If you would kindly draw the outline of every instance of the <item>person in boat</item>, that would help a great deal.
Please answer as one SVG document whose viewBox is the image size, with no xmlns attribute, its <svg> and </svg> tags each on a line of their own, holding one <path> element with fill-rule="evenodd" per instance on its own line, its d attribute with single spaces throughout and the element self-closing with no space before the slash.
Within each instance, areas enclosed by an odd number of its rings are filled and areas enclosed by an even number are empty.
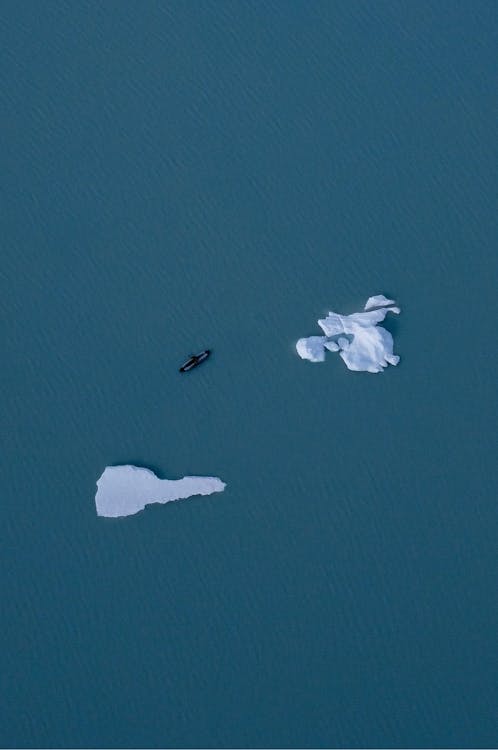
<svg viewBox="0 0 498 750">
<path fill-rule="evenodd" d="M 180 372 L 186 372 L 192 369 L 197 366 L 206 359 L 210 354 L 210 350 L 206 350 L 196 355 L 191 355 L 187 361 L 179 368 Z"/>
</svg>

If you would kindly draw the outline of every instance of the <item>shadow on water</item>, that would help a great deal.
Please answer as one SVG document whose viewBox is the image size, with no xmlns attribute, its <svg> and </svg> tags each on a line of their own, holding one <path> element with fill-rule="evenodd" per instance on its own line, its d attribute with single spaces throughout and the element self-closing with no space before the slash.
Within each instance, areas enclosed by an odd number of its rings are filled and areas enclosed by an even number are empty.
<svg viewBox="0 0 498 750">
<path fill-rule="evenodd" d="M 393 313 L 388 313 L 385 318 L 384 321 L 379 324 L 391 333 L 394 339 L 399 331 L 400 317 L 402 313 L 402 306 L 399 302 L 396 295 L 393 295 L 386 291 L 381 292 L 388 298 L 386 299 L 394 300 L 394 304 L 400 307 L 401 313 L 397 314 Z"/>
<path fill-rule="evenodd" d="M 393 314 L 388 314 L 382 323 L 378 324 L 383 327 L 390 332 L 395 340 L 400 328 L 400 320 L 399 315 Z"/>
</svg>

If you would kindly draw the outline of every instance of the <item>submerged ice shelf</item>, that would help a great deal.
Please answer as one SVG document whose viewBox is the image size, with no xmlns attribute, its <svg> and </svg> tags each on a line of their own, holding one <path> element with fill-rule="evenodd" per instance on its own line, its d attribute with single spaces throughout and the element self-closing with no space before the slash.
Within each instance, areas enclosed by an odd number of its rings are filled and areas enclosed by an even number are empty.
<svg viewBox="0 0 498 750">
<path fill-rule="evenodd" d="M 151 470 L 131 465 L 107 466 L 97 483 L 97 492 L 95 498 L 96 508 L 98 516 L 117 517 L 132 515 L 144 509 L 146 505 L 154 503 L 165 503 L 198 495 L 206 495 L 223 491 L 226 485 L 222 480 L 216 477 L 186 476 L 179 480 L 159 479 Z"/>
<path fill-rule="evenodd" d="M 314 362 L 324 361 L 326 349 L 333 352 L 338 351 L 349 370 L 366 371 L 374 373 L 382 371 L 388 364 L 397 365 L 400 357 L 393 353 L 393 339 L 389 331 L 378 325 L 385 317 L 388 312 L 399 313 L 400 309 L 395 305 L 393 300 L 388 299 L 383 295 L 376 295 L 369 298 L 364 307 L 364 311 L 345 316 L 330 311 L 326 318 L 317 321 L 326 336 L 315 336 L 299 339 L 295 346 L 301 358 Z"/>
</svg>

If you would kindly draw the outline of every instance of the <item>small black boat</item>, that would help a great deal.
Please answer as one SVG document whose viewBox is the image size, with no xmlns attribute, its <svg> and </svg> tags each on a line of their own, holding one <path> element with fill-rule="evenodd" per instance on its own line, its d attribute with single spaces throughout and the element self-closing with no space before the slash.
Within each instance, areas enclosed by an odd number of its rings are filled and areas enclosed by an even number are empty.
<svg viewBox="0 0 498 750">
<path fill-rule="evenodd" d="M 182 373 L 187 372 L 198 366 L 202 362 L 208 358 L 211 352 L 210 350 L 206 350 L 196 355 L 191 355 L 189 358 L 178 370 Z"/>
</svg>

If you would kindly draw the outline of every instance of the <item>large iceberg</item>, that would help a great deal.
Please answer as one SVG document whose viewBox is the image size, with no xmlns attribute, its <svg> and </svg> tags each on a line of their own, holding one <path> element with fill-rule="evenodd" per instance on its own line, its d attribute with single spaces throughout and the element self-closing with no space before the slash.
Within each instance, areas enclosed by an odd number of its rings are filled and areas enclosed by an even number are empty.
<svg viewBox="0 0 498 750">
<path fill-rule="evenodd" d="M 165 503 L 198 495 L 206 495 L 223 491 L 226 485 L 222 480 L 216 477 L 187 476 L 179 480 L 159 479 L 151 470 L 131 465 L 107 466 L 97 482 L 97 492 L 95 498 L 96 508 L 98 516 L 117 517 L 132 515 L 144 509 L 146 505 L 154 503 Z"/>
<path fill-rule="evenodd" d="M 299 356 L 313 362 L 325 361 L 325 349 L 333 352 L 338 351 L 349 370 L 376 373 L 382 371 L 388 364 L 397 365 L 400 357 L 393 353 L 393 339 L 389 331 L 379 325 L 389 311 L 399 315 L 400 310 L 393 301 L 380 294 L 368 298 L 363 311 L 346 317 L 330 311 L 326 318 L 317 321 L 326 336 L 321 337 L 315 336 L 299 339 L 295 346 Z"/>
</svg>

